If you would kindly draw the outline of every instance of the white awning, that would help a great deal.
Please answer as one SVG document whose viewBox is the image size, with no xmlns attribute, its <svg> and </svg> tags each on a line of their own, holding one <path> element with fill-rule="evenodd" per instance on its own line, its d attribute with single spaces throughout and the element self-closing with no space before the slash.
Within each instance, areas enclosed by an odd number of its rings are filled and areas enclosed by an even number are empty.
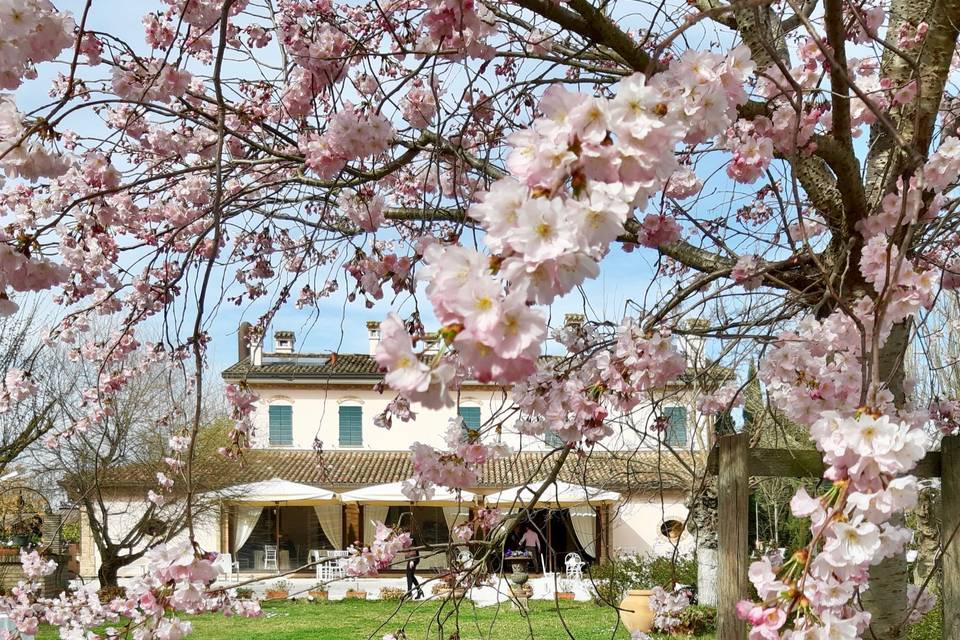
<svg viewBox="0 0 960 640">
<path fill-rule="evenodd" d="M 621 500 L 621 494 L 592 487 L 578 484 L 573 484 L 557 480 L 546 487 L 537 502 L 537 506 L 544 507 L 566 507 L 582 505 L 596 505 L 613 503 Z M 541 481 L 526 485 L 514 487 L 485 497 L 487 504 L 500 507 L 520 507 L 530 502 L 542 485 Z"/>
<path fill-rule="evenodd" d="M 340 500 L 338 495 L 331 491 L 310 485 L 292 482 L 278 478 L 230 487 L 223 491 L 223 499 L 229 502 L 255 506 L 269 506 L 278 504 L 291 505 L 308 505 Z"/>
<path fill-rule="evenodd" d="M 452 490 L 440 486 L 434 487 L 433 496 L 426 499 L 413 501 L 402 492 L 403 482 L 395 482 L 366 487 L 343 493 L 340 497 L 345 502 L 351 502 L 386 505 L 411 504 L 426 506 L 453 506 L 472 502 L 476 496 L 472 492 L 463 490 L 458 493 Z"/>
</svg>

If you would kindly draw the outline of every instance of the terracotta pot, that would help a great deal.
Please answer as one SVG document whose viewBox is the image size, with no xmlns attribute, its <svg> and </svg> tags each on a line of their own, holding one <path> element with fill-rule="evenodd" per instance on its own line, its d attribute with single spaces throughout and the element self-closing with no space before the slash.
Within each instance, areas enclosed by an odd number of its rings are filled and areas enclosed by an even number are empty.
<svg viewBox="0 0 960 640">
<path fill-rule="evenodd" d="M 365 600 L 367 597 L 367 592 L 363 591 L 348 590 L 345 595 L 345 598 L 350 599 L 358 599 Z"/>
<path fill-rule="evenodd" d="M 653 626 L 654 615 L 649 605 L 650 597 L 653 591 L 645 590 L 629 590 L 620 604 L 619 615 L 624 625 L 631 633 L 639 631 L 646 633 L 652 630 Z"/>
<path fill-rule="evenodd" d="M 289 595 L 288 591 L 266 589 L 266 600 L 286 600 Z"/>
<path fill-rule="evenodd" d="M 556 596 L 558 600 L 575 600 L 575 593 L 571 592 L 557 592 Z"/>
<path fill-rule="evenodd" d="M 316 600 L 328 600 L 329 595 L 327 591 L 317 590 L 309 591 L 309 595 Z"/>
</svg>

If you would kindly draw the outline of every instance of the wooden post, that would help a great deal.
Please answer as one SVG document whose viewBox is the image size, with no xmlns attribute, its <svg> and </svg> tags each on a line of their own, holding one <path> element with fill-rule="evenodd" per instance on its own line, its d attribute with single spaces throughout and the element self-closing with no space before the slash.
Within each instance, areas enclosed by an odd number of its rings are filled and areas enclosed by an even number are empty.
<svg viewBox="0 0 960 640">
<path fill-rule="evenodd" d="M 958 529 L 960 525 L 960 436 L 943 437 L 941 449 L 942 509 L 942 520 L 941 543 L 944 547 L 942 559 L 943 581 L 943 591 L 941 599 L 944 610 L 942 637 L 946 640 L 955 640 L 960 638 L 960 533 Z"/>
<path fill-rule="evenodd" d="M 748 563 L 749 479 L 747 465 L 748 443 L 746 433 L 719 437 L 718 494 L 718 538 L 719 548 L 718 593 L 718 615 L 717 640 L 743 640 L 746 636 L 746 624 L 735 616 L 736 602 L 748 597 Z"/>
</svg>

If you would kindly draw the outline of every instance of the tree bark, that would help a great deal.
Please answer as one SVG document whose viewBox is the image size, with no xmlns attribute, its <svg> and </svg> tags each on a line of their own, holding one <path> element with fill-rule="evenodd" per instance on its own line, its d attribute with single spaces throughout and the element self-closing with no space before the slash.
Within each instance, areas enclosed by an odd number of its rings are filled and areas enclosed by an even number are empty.
<svg viewBox="0 0 960 640">
<path fill-rule="evenodd" d="M 117 562 L 112 558 L 107 558 L 102 556 L 101 564 L 97 574 L 99 583 L 101 587 L 111 587 L 118 586 L 118 572 L 124 563 Z"/>
<path fill-rule="evenodd" d="M 698 572 L 697 577 L 697 597 L 699 605 L 717 606 L 717 600 L 718 549 L 702 546 L 698 546 L 697 551 Z"/>
<path fill-rule="evenodd" d="M 904 635 L 902 626 L 907 608 L 907 598 L 906 591 L 909 575 L 905 554 L 901 553 L 870 568 L 869 589 L 862 594 L 863 608 L 871 613 L 871 625 L 867 636 L 881 640 L 900 640 Z M 882 348 L 879 360 L 879 380 L 893 393 L 897 407 L 902 407 L 904 402 L 904 372 L 903 367 L 910 331 L 909 323 L 901 323 L 894 327 L 889 338 Z M 891 524 L 903 525 L 902 515 L 891 520 Z"/>
</svg>

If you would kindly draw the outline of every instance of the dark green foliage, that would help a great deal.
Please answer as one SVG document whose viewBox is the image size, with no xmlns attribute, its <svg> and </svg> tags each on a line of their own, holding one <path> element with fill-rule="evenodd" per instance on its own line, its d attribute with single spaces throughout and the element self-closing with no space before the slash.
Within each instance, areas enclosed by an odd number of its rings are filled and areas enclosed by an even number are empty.
<svg viewBox="0 0 960 640">
<path fill-rule="evenodd" d="M 675 561 L 669 557 L 650 558 L 642 556 L 632 556 L 609 561 L 589 569 L 589 577 L 593 584 L 594 600 L 597 604 L 618 604 L 629 589 L 648 589 L 659 586 L 671 591 L 675 584 L 697 585 L 697 563 L 693 557 L 678 557 Z"/>
</svg>

